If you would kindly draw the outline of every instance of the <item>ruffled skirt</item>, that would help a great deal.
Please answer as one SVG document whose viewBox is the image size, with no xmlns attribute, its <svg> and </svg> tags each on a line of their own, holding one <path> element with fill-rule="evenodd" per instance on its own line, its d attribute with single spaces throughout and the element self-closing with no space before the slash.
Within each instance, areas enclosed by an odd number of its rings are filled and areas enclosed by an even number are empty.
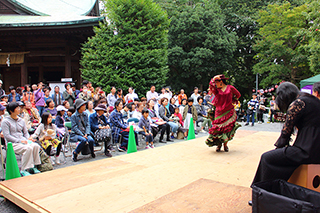
<svg viewBox="0 0 320 213">
<path fill-rule="evenodd" d="M 236 113 L 234 109 L 230 109 L 232 110 L 217 116 L 214 120 L 212 116 L 211 119 L 213 120 L 212 122 L 212 126 L 209 130 L 209 134 L 210 134 L 206 141 L 206 144 L 210 147 L 215 146 L 219 146 L 233 139 L 234 136 L 236 131 L 241 125 L 237 123 L 236 122 L 237 117 Z"/>
</svg>

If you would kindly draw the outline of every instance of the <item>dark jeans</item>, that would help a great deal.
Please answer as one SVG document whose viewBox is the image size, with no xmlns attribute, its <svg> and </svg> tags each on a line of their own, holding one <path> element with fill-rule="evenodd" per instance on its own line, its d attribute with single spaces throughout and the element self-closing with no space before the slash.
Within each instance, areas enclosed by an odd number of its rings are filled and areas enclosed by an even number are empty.
<svg viewBox="0 0 320 213">
<path fill-rule="evenodd" d="M 123 135 L 122 136 L 122 140 L 121 145 L 122 147 L 126 147 L 128 146 L 129 132 L 130 131 L 125 131 L 121 130 L 119 134 Z M 138 135 L 135 131 L 134 133 L 136 142 L 137 145 L 138 143 Z"/>
<path fill-rule="evenodd" d="M 37 110 L 38 109 L 40 117 L 42 115 L 45 108 L 44 106 L 36 106 Z"/>
<path fill-rule="evenodd" d="M 82 136 L 79 136 L 78 134 L 78 141 L 80 141 L 80 142 L 76 148 L 75 151 L 78 155 L 84 147 L 87 142 L 89 144 L 89 148 L 92 154 L 93 152 L 94 154 L 94 150 L 93 146 L 94 140 L 91 136 L 87 136 L 87 139 Z"/>
<path fill-rule="evenodd" d="M 149 142 L 153 142 L 153 136 L 151 135 L 146 135 L 145 132 L 144 132 L 139 133 L 145 136 L 145 138 L 146 142 L 151 143 Z"/>
<path fill-rule="evenodd" d="M 275 114 L 274 110 L 271 110 L 270 118 L 270 122 L 273 122 L 273 115 Z"/>
<path fill-rule="evenodd" d="M 163 137 L 166 131 L 167 137 L 168 139 L 170 136 L 170 125 L 168 124 L 162 124 L 164 125 L 159 125 L 158 127 L 160 130 L 161 131 L 160 140 L 164 138 Z"/>
<path fill-rule="evenodd" d="M 255 112 L 254 112 L 250 115 L 248 113 L 247 118 L 247 122 L 248 124 L 250 120 L 250 116 L 253 116 L 252 117 L 252 124 L 254 124 L 255 118 Z"/>
</svg>

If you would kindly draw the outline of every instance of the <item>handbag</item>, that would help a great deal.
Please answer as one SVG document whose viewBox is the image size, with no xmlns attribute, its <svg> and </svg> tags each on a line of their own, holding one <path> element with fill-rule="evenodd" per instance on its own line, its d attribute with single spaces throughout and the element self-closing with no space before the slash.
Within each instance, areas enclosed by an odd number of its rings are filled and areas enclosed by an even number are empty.
<svg viewBox="0 0 320 213">
<path fill-rule="evenodd" d="M 111 138 L 111 129 L 100 129 L 96 130 L 94 134 L 94 138 L 96 142 L 101 142 Z"/>
<path fill-rule="evenodd" d="M 252 110 L 248 108 L 246 111 L 247 115 L 252 115 L 253 114 L 253 110 Z"/>
</svg>

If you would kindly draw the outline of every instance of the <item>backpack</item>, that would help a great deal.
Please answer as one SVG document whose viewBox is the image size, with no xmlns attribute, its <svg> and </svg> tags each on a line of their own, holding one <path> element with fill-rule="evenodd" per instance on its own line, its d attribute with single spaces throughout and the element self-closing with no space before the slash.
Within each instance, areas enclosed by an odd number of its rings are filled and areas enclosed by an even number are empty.
<svg viewBox="0 0 320 213">
<path fill-rule="evenodd" d="M 38 170 L 42 172 L 53 170 L 53 167 L 49 156 L 41 149 L 39 154 L 40 154 L 41 165 L 38 165 Z"/>
</svg>

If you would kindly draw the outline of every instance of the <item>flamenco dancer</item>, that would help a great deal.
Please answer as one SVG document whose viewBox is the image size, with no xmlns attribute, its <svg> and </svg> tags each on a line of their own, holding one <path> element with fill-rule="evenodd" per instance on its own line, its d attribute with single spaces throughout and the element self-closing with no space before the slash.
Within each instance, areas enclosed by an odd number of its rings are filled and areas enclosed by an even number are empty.
<svg viewBox="0 0 320 213">
<path fill-rule="evenodd" d="M 228 141 L 232 140 L 236 131 L 241 125 L 236 122 L 237 117 L 236 112 L 233 104 L 237 104 L 239 99 L 241 95 L 237 89 L 231 85 L 227 85 L 226 80 L 229 80 L 223 75 L 217 75 L 209 82 L 209 89 L 215 96 L 213 103 L 215 107 L 215 112 L 208 113 L 212 121 L 212 126 L 209 130 L 209 136 L 206 141 L 206 144 L 210 147 L 217 146 L 216 151 L 220 152 L 223 143 L 224 146 L 224 151 L 228 153 L 229 149 L 227 145 Z"/>
</svg>

